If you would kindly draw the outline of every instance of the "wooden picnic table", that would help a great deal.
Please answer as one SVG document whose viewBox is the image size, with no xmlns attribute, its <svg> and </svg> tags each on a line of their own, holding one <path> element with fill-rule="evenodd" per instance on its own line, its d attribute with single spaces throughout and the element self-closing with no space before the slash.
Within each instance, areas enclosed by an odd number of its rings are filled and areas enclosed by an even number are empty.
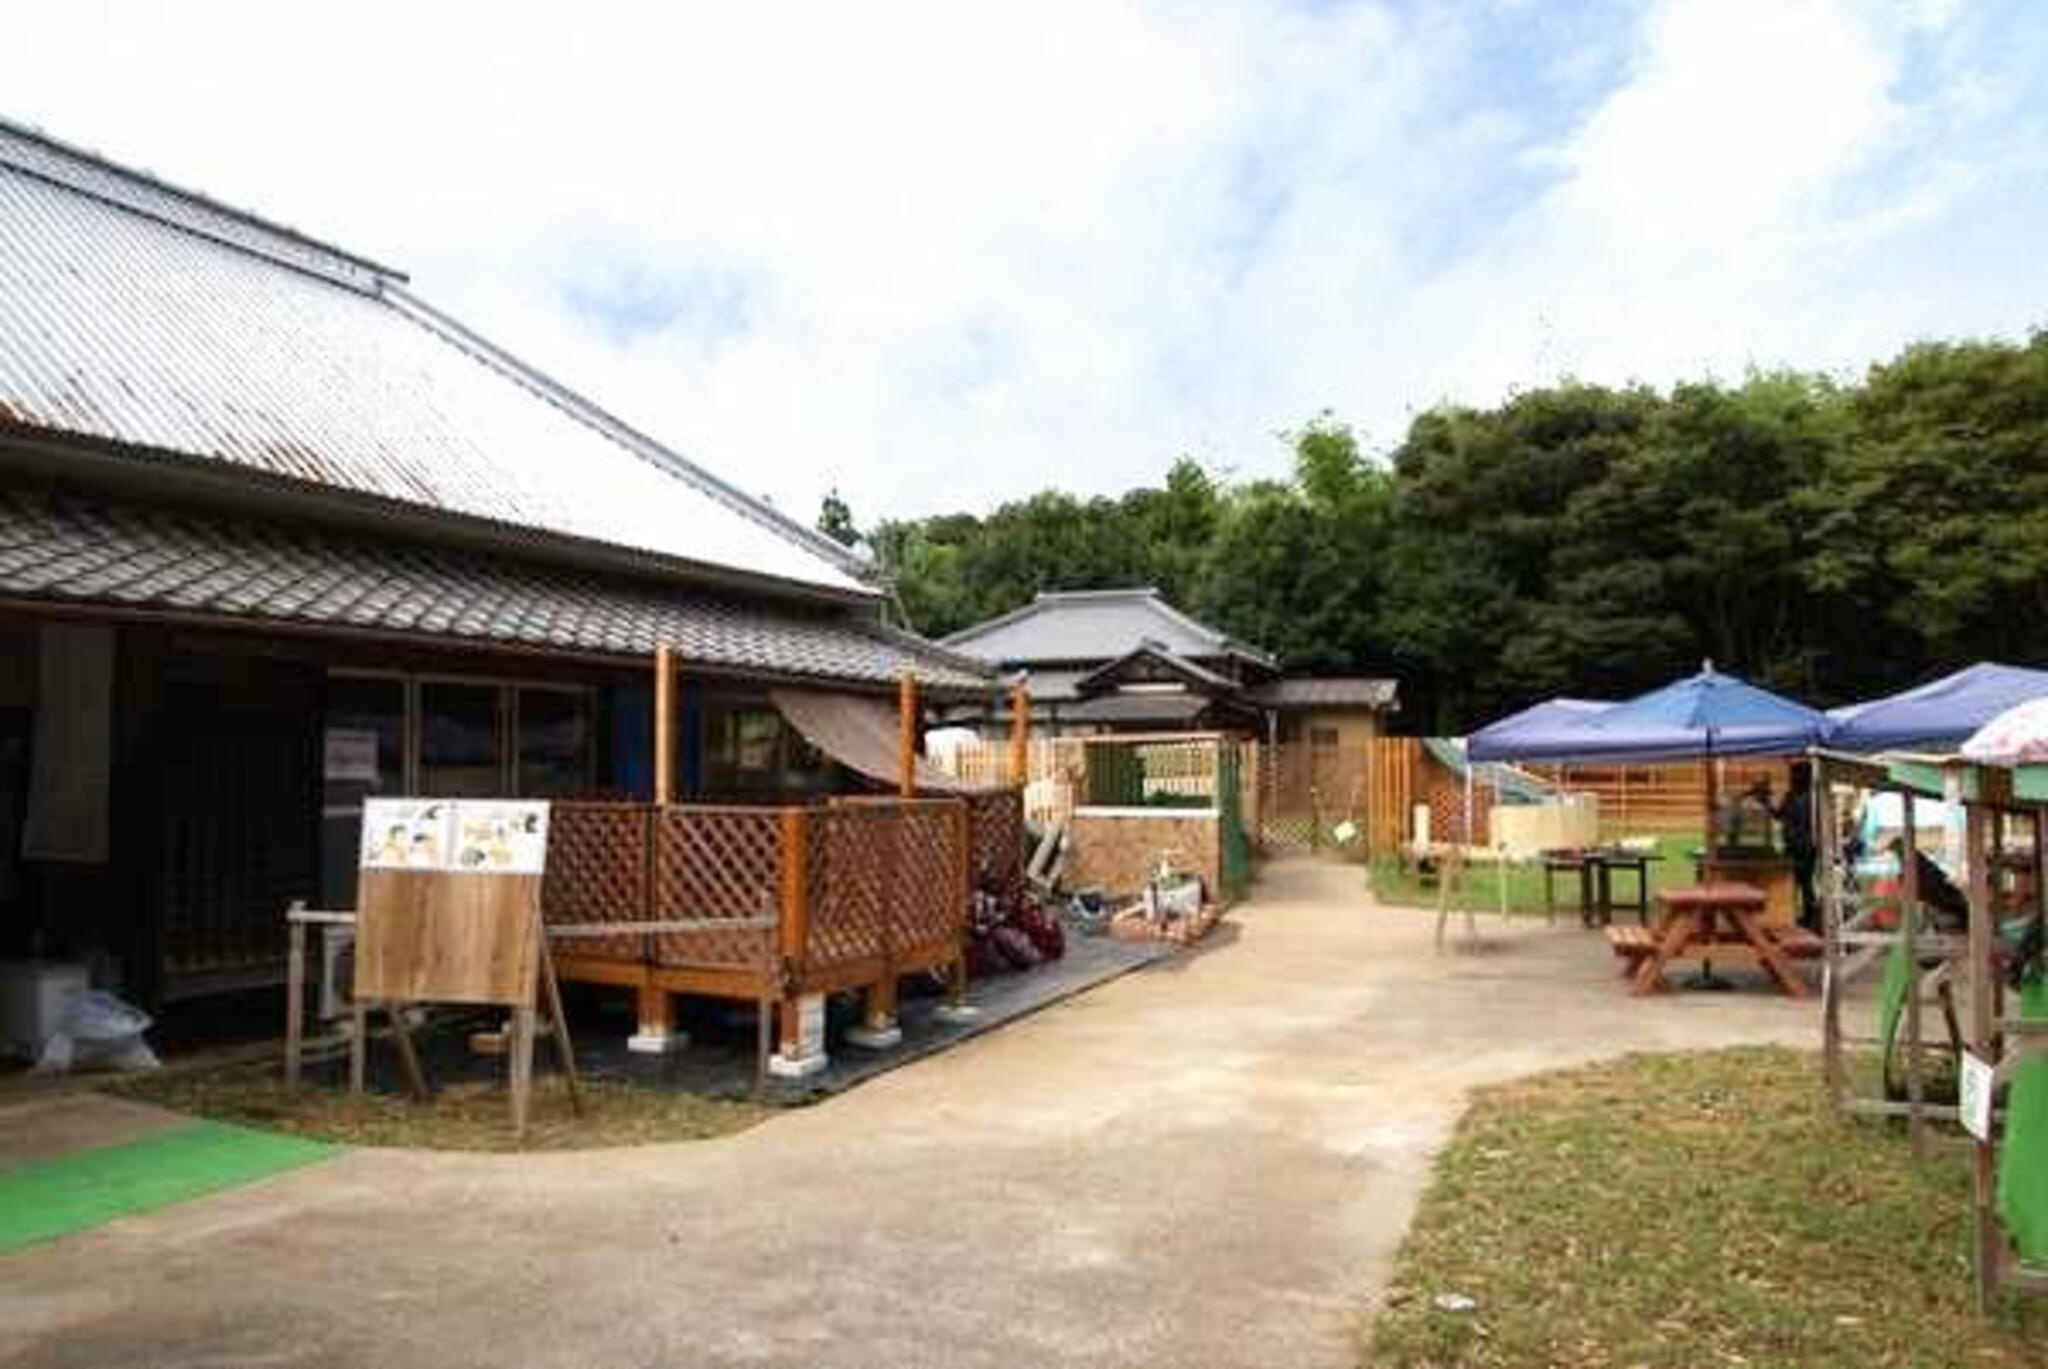
<svg viewBox="0 0 2048 1369">
<path fill-rule="evenodd" d="M 1650 929 L 1615 929 L 1608 933 L 1616 953 L 1625 959 L 1635 995 L 1652 994 L 1665 987 L 1665 971 L 1672 960 L 1696 958 L 1712 962 L 1749 962 L 1766 972 L 1789 997 L 1806 997 L 1809 990 L 1791 962 L 1811 952 L 1812 935 L 1796 927 L 1771 926 L 1765 920 L 1767 893 L 1755 886 L 1728 881 L 1665 889 L 1655 895 L 1660 915 Z"/>
<path fill-rule="evenodd" d="M 1554 919 L 1556 912 L 1554 877 L 1560 873 L 1576 873 L 1579 883 L 1579 912 L 1583 926 L 1611 925 L 1617 907 L 1636 912 L 1640 924 L 1647 926 L 1649 908 L 1648 869 L 1662 857 L 1652 851 L 1631 851 L 1617 846 L 1545 850 L 1542 859 L 1546 918 Z M 1636 880 L 1634 900 L 1617 905 L 1613 895 L 1613 875 L 1616 869 L 1633 872 Z"/>
</svg>

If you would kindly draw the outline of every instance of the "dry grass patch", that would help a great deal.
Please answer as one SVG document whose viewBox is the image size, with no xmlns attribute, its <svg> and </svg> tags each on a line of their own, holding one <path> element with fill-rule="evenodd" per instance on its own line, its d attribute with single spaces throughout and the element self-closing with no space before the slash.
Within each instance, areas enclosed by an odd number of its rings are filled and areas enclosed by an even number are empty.
<svg viewBox="0 0 2048 1369">
<path fill-rule="evenodd" d="M 517 1143 L 510 1132 L 508 1101 L 502 1084 L 464 1083 L 443 1087 L 428 1104 L 374 1092 L 358 1098 L 343 1090 L 314 1085 L 287 1091 L 274 1061 L 176 1070 L 134 1077 L 107 1086 L 110 1091 L 186 1114 L 348 1145 L 483 1151 L 581 1149 L 709 1138 L 742 1130 L 774 1111 L 755 1104 L 603 1080 L 585 1080 L 585 1116 L 575 1117 L 559 1077 L 537 1077 L 526 1141 Z"/>
<path fill-rule="evenodd" d="M 1960 1366 L 2048 1366 L 2048 1305 L 2011 1306 L 1990 1324 L 1973 1316 L 1968 1255 L 1967 1173 L 1958 1154 L 1915 1165 L 1900 1129 L 1839 1119 L 1823 1106 L 1813 1057 L 1784 1049 L 1761 1048 L 1666 1056 L 1641 1056 L 1483 1091 L 1444 1155 L 1403 1248 L 1388 1305 L 1372 1326 L 1366 1363 L 1381 1369 L 1475 1369 L 1479 1366 L 1568 1366 L 1572 1369 L 1673 1369 L 1750 1365 L 1775 1369 L 1956 1369 Z M 1443 1311 L 1441 1295 L 1470 1297 L 1471 1310 Z"/>
</svg>

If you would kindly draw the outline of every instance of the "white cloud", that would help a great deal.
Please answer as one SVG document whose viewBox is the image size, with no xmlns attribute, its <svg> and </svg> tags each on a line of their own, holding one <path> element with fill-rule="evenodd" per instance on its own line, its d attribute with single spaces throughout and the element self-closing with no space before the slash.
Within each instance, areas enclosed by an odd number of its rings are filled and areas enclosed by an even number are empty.
<svg viewBox="0 0 2048 1369">
<path fill-rule="evenodd" d="M 1933 3 L 1912 12 L 1793 0 L 1682 0 L 1614 13 L 1608 45 L 1552 30 L 1547 6 L 1513 6 L 1454 20 L 1434 7 L 1208 4 L 615 6 L 406 6 L 371 0 L 315 27 L 280 6 L 48 6 L 14 17 L 0 69 L 6 112 L 411 269 L 420 292 L 716 469 L 807 516 L 835 482 L 863 516 L 981 505 L 1046 485 L 1109 491 L 1155 476 L 1183 449 L 1252 473 L 1279 466 L 1271 433 L 1329 405 L 1389 442 L 1413 409 L 1450 395 L 1483 401 L 1568 368 L 1597 379 L 1658 378 L 1758 361 L 1845 365 L 1930 329 L 2024 327 L 2044 300 L 2031 280 L 1988 287 L 2026 259 L 2016 230 L 1963 263 L 1937 249 L 1964 214 L 1994 225 L 2021 193 L 1961 142 L 2010 118 L 2025 92 L 1978 74 L 1948 38 L 1967 18 Z M 1979 139 L 1982 156 L 2024 162 L 2039 138 Z M 1910 90 L 1913 58 L 1932 53 L 1940 83 Z M 1620 73 L 1589 101 L 1563 98 L 1611 67 Z"/>
</svg>

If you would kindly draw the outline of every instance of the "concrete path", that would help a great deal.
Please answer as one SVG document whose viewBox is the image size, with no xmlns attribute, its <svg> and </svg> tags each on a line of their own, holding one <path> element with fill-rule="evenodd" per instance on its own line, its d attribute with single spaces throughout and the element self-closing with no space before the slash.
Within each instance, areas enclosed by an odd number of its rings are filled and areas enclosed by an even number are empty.
<svg viewBox="0 0 2048 1369">
<path fill-rule="evenodd" d="M 1205 952 L 1151 968 L 818 1106 L 719 1141 L 621 1151 L 505 1157 L 358 1151 L 309 1169 L 0 1259 L 0 1365 L 110 1365 L 642 1366 L 1088 1366 L 1347 1366 L 1438 1146 L 1473 1085 L 1617 1053 L 1765 1041 L 1816 1044 L 1817 1010 L 1764 993 L 1626 998 L 1602 942 L 1574 925 L 1482 920 L 1490 949 L 1436 957 L 1431 914 L 1372 908 L 1358 869 L 1287 862 L 1270 867 L 1257 897 Z"/>
</svg>

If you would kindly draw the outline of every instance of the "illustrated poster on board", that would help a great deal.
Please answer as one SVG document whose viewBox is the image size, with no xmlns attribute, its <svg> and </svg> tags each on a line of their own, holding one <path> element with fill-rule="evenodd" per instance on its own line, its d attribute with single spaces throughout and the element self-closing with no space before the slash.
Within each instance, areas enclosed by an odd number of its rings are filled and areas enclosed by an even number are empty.
<svg viewBox="0 0 2048 1369">
<path fill-rule="evenodd" d="M 428 870 L 448 868 L 454 841 L 454 804 L 447 800 L 370 797 L 364 803 L 360 867 L 367 869 L 403 869 Z"/>
<path fill-rule="evenodd" d="M 548 803 L 535 801 L 469 801 L 455 803 L 455 840 L 450 868 L 465 872 L 525 874 L 543 874 L 547 847 Z"/>
</svg>

